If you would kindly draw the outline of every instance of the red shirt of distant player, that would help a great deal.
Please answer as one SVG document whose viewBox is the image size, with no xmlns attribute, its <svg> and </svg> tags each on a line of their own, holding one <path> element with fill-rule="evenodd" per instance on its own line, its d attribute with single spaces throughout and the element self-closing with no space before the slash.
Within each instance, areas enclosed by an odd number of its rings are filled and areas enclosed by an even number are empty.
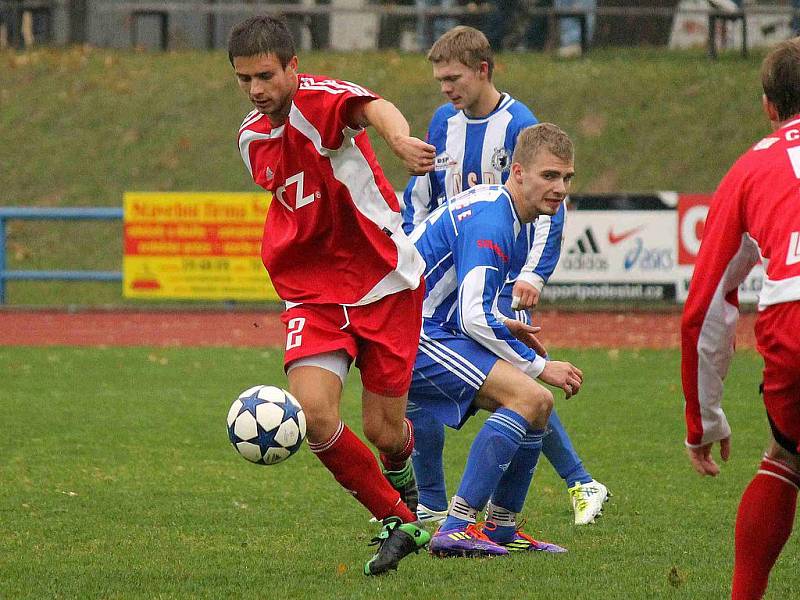
<svg viewBox="0 0 800 600">
<path fill-rule="evenodd" d="M 241 155 L 255 182 L 272 193 L 273 198 L 266 220 L 262 245 L 262 260 L 280 297 L 286 301 L 298 303 L 364 305 L 399 291 L 418 287 L 424 267 L 423 261 L 403 232 L 398 200 L 376 159 L 365 130 L 351 128 L 345 121 L 351 103 L 379 98 L 374 93 L 352 83 L 316 76 L 299 74 L 299 86 L 284 124 L 273 128 L 267 116 L 253 110 L 245 119 L 238 134 Z"/>
<path fill-rule="evenodd" d="M 730 428 L 720 406 L 723 380 L 732 356 L 738 310 L 738 286 L 761 257 L 765 274 L 759 301 L 759 315 L 756 326 L 758 349 L 765 360 L 764 383 L 764 401 L 771 419 L 786 435 L 800 435 L 800 119 L 795 119 L 759 142 L 740 158 L 726 175 L 715 194 L 707 218 L 682 321 L 682 378 L 686 402 L 687 444 L 697 446 L 718 441 L 730 435 Z"/>
</svg>

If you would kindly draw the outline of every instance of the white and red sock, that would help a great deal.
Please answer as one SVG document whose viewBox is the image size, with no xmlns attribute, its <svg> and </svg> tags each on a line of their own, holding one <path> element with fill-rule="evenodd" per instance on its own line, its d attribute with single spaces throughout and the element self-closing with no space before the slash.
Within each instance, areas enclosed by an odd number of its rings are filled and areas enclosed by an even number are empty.
<svg viewBox="0 0 800 600">
<path fill-rule="evenodd" d="M 417 518 L 401 501 L 399 495 L 384 476 L 371 450 L 346 426 L 341 422 L 333 436 L 327 441 L 315 444 L 309 443 L 309 447 L 334 476 L 336 480 L 377 518 L 381 520 L 389 516 L 397 516 L 404 522 L 413 522 Z"/>
</svg>

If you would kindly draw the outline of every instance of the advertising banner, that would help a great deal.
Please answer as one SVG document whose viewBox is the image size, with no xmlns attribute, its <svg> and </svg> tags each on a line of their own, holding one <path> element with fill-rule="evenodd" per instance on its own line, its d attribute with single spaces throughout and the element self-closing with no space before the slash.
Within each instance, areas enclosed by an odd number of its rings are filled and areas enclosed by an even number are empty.
<svg viewBox="0 0 800 600">
<path fill-rule="evenodd" d="M 671 300 L 685 302 L 711 199 L 709 194 L 672 194 L 662 193 L 649 195 L 577 195 L 572 197 L 565 226 L 561 257 L 558 265 L 543 293 L 543 299 L 553 301 L 572 299 L 582 301 L 633 301 Z M 739 288 L 739 300 L 743 303 L 757 303 L 764 270 L 757 264 Z"/>
<path fill-rule="evenodd" d="M 581 300 L 672 300 L 676 298 L 676 247 L 677 227 L 675 210 L 573 210 L 568 213 L 564 233 L 564 243 L 559 264 L 544 291 L 545 298 L 555 300 L 567 298 Z"/>
<path fill-rule="evenodd" d="M 124 218 L 123 293 L 126 298 L 154 299 L 231 300 L 278 300 L 259 256 L 264 222 L 270 197 L 263 193 L 190 193 L 142 192 L 124 194 Z"/>
</svg>

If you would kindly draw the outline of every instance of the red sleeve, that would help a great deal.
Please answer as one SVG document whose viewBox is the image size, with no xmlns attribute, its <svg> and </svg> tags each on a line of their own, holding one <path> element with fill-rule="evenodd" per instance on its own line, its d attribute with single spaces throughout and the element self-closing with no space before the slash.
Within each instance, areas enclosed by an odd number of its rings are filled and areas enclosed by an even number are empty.
<svg viewBox="0 0 800 600">
<path fill-rule="evenodd" d="M 300 111 L 313 125 L 320 135 L 323 147 L 332 150 L 340 148 L 346 139 L 359 133 L 361 129 L 355 128 L 348 121 L 356 103 L 368 102 L 380 98 L 377 94 L 356 84 L 345 81 L 301 76 L 301 81 L 295 103 Z"/>
<path fill-rule="evenodd" d="M 743 219 L 743 200 L 746 194 L 746 175 L 737 164 L 724 178 L 713 198 L 705 226 L 681 323 L 682 345 L 682 379 L 685 402 L 685 416 L 687 427 L 687 445 L 696 446 L 720 440 L 730 435 L 730 429 L 721 407 L 722 383 L 733 354 L 736 322 L 738 318 L 738 287 L 758 259 L 757 245 L 746 235 Z"/>
</svg>

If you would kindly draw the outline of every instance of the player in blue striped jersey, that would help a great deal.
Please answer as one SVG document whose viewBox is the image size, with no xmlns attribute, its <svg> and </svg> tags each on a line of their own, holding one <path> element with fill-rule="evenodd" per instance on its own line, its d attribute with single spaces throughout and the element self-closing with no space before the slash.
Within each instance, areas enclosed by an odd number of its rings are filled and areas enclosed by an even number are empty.
<svg viewBox="0 0 800 600">
<path fill-rule="evenodd" d="M 447 32 L 434 45 L 428 56 L 433 64 L 433 72 L 449 102 L 437 110 L 429 126 L 428 141 L 436 147 L 437 155 L 433 173 L 411 179 L 404 193 L 404 228 L 408 234 L 446 199 L 477 184 L 506 183 L 510 170 L 510 160 L 520 131 L 537 122 L 536 117 L 522 102 L 498 91 L 492 82 L 493 60 L 489 43 L 481 32 L 473 28 L 460 26 Z M 541 215 L 534 224 L 525 224 L 526 231 L 513 255 L 514 265 L 509 274 L 499 302 L 501 314 L 531 323 L 527 308 L 535 306 L 540 292 L 554 270 L 559 259 L 566 209 L 563 204 L 554 216 Z M 577 524 L 591 523 L 600 512 L 608 493 L 605 486 L 595 481 L 584 466 L 554 410 L 548 425 L 549 432 L 545 439 L 543 452 L 565 482 L 570 494 Z M 409 404 L 408 415 L 415 425 L 416 447 L 413 459 L 420 489 L 420 504 L 418 514 L 423 520 L 439 520 L 443 518 L 447 504 L 442 458 L 444 443 L 444 427 Z M 512 309 L 513 295 L 520 299 Z"/>
<path fill-rule="evenodd" d="M 420 411 L 457 430 L 480 408 L 492 412 L 473 442 L 462 479 L 444 522 L 431 541 L 431 552 L 441 556 L 481 556 L 506 554 L 511 550 L 566 551 L 559 546 L 537 541 L 517 527 L 517 515 L 522 509 L 538 459 L 553 401 L 552 393 L 537 382 L 536 378 L 565 391 L 568 397 L 580 391 L 583 373 L 568 362 L 544 360 L 543 349 L 534 336 L 538 329 L 503 315 L 498 311 L 499 295 L 512 268 L 514 249 L 528 237 L 527 225 L 542 214 L 555 215 L 563 201 L 573 174 L 573 144 L 562 130 L 551 124 L 538 124 L 520 132 L 506 185 L 478 185 L 444 203 L 413 231 L 412 239 L 426 263 L 426 295 L 423 304 L 423 325 L 408 398 Z M 491 530 L 476 524 L 478 513 L 486 509 Z"/>
</svg>

